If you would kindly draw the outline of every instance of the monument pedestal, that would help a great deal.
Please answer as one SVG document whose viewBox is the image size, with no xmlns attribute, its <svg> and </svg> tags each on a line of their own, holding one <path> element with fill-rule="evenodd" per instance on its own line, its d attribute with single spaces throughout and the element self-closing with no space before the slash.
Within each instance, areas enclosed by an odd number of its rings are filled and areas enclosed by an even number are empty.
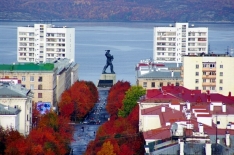
<svg viewBox="0 0 234 155">
<path fill-rule="evenodd" d="M 98 82 L 97 88 L 98 87 L 112 87 L 116 82 L 116 74 L 108 73 L 105 73 L 101 74 L 101 76 Z"/>
</svg>

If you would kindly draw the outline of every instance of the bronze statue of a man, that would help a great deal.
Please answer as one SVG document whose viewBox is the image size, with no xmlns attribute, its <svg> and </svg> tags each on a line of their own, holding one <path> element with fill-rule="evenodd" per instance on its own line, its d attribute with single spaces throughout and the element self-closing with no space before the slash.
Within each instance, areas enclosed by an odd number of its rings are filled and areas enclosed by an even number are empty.
<svg viewBox="0 0 234 155">
<path fill-rule="evenodd" d="M 101 73 L 105 74 L 106 72 L 107 67 L 110 66 L 111 73 L 114 74 L 115 74 L 114 69 L 113 71 L 113 66 L 112 62 L 114 58 L 113 55 L 110 54 L 110 50 L 106 50 L 105 57 L 106 55 L 107 61 L 106 59 L 106 64 L 103 69 L 103 72 Z"/>
</svg>

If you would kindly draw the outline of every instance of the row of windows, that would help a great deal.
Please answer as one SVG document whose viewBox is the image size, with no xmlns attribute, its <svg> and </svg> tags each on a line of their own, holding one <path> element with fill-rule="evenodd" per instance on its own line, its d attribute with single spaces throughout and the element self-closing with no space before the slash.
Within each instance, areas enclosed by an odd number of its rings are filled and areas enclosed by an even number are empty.
<svg viewBox="0 0 234 155">
<path fill-rule="evenodd" d="M 203 72 L 203 75 L 216 75 L 216 72 Z M 195 72 L 195 76 L 199 76 L 199 72 Z M 223 76 L 223 72 L 221 72 L 220 71 L 219 76 Z"/>
<path fill-rule="evenodd" d="M 203 87 L 203 90 L 215 90 L 217 88 L 215 87 Z M 219 87 L 219 90 L 222 91 L 223 89 L 223 87 Z M 197 90 L 200 88 L 196 87 L 194 88 Z"/>
<path fill-rule="evenodd" d="M 43 88 L 41 84 L 39 85 L 38 86 L 38 90 L 42 90 Z M 31 84 L 30 87 L 31 90 L 34 90 L 34 84 Z"/>
<path fill-rule="evenodd" d="M 216 65 L 214 64 L 203 64 L 203 68 L 216 68 Z M 197 70 L 199 67 L 199 65 L 197 63 L 195 67 Z M 220 65 L 220 68 L 223 68 L 223 65 Z"/>
<path fill-rule="evenodd" d="M 33 82 L 34 82 L 34 76 L 30 76 L 30 81 Z M 42 76 L 39 76 L 38 81 L 38 82 L 42 82 L 42 78 L 43 80 Z M 26 81 L 26 77 L 24 76 L 22 76 L 21 80 L 24 81 Z M 17 78 L 15 75 L 14 78 Z"/>
<path fill-rule="evenodd" d="M 217 81 L 214 79 L 209 79 L 211 80 L 205 79 L 203 79 L 203 82 L 215 83 Z M 219 82 L 221 85 L 223 83 L 223 79 L 220 79 Z M 195 79 L 195 83 L 199 83 L 199 79 Z"/>
<path fill-rule="evenodd" d="M 151 88 L 155 88 L 156 87 L 155 82 L 151 82 Z M 147 87 L 147 82 L 143 82 L 143 87 Z M 159 87 L 162 87 L 163 86 L 163 82 L 160 82 Z M 167 86 L 170 86 L 172 83 L 171 82 L 167 82 Z M 179 82 L 176 82 L 175 85 L 178 86 L 179 86 Z"/>
</svg>

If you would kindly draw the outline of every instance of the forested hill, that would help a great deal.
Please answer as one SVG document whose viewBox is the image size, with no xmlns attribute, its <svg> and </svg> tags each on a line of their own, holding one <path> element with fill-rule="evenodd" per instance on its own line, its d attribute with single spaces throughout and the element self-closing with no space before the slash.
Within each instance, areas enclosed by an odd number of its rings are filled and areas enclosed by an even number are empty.
<svg viewBox="0 0 234 155">
<path fill-rule="evenodd" d="M 176 21 L 234 21 L 234 0 L 0 0 L 0 20 L 69 20 L 105 21 Z"/>
</svg>

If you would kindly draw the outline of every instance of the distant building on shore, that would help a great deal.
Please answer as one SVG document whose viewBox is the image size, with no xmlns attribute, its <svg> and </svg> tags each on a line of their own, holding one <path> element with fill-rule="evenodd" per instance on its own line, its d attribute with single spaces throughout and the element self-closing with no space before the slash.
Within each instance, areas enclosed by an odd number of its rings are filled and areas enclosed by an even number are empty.
<svg viewBox="0 0 234 155">
<path fill-rule="evenodd" d="M 20 62 L 35 62 L 40 63 L 52 60 L 55 58 L 67 58 L 71 60 L 72 61 L 74 61 L 75 55 L 75 28 L 66 27 L 66 26 L 61 27 L 57 27 L 51 24 L 34 24 L 34 26 L 30 26 L 30 25 L 22 27 L 18 27 L 17 30 L 17 61 Z"/>
<path fill-rule="evenodd" d="M 195 27 L 194 25 L 190 25 L 190 27 L 188 23 L 175 23 L 175 25 L 170 24 L 168 27 L 154 27 L 154 41 L 153 54 L 153 58 L 154 62 L 159 63 L 181 63 L 182 61 L 182 56 L 185 55 L 196 55 L 200 53 L 208 53 L 208 28 L 206 27 Z"/>
</svg>

